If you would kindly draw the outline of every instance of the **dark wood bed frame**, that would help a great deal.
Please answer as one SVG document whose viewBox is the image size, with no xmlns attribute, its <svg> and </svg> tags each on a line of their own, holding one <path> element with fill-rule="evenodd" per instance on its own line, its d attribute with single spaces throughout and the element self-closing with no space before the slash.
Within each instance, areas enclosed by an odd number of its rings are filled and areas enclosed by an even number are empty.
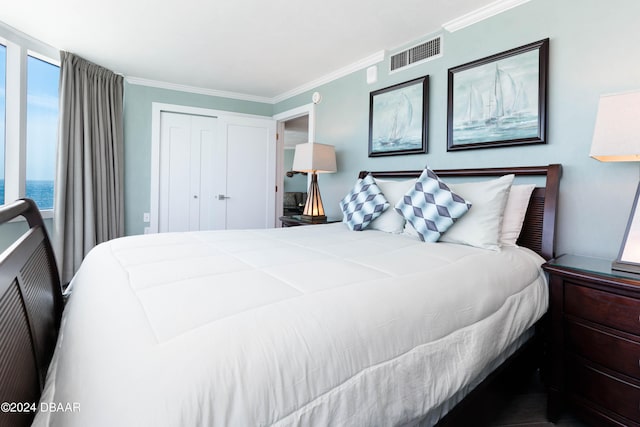
<svg viewBox="0 0 640 427">
<path fill-rule="evenodd" d="M 17 426 L 30 425 L 43 388 L 47 371 L 56 343 L 63 307 L 63 300 L 58 272 L 52 248 L 39 211 L 35 203 L 27 198 L 0 207 L 0 223 L 3 224 L 21 215 L 26 219 L 29 229 L 0 256 L 0 403 L 13 405 L 0 411 L 0 426 Z"/>
<path fill-rule="evenodd" d="M 441 427 L 458 426 L 482 426 L 488 424 L 503 407 L 505 402 L 522 384 L 530 379 L 536 369 L 546 367 L 544 352 L 547 319 L 545 315 L 536 325 L 536 334 L 473 390 L 444 417 L 437 425 Z M 559 186 L 562 169 L 558 163 L 547 166 L 442 170 L 433 170 L 441 178 L 494 177 L 510 174 L 518 176 L 546 176 L 545 186 L 535 188 L 531 197 L 521 234 L 516 244 L 532 250 L 547 260 L 554 257 L 556 221 Z M 369 173 L 378 178 L 417 178 L 423 170 L 408 171 L 360 172 L 359 178 L 363 178 Z"/>
<path fill-rule="evenodd" d="M 55 348 L 64 303 L 58 272 L 51 245 L 38 208 L 32 200 L 21 199 L 11 204 L 0 206 L 0 225 L 20 216 L 26 218 L 29 230 L 0 255 L 0 401 L 14 404 L 15 411 L 0 411 L 0 425 L 26 426 L 31 424 L 43 388 L 47 370 Z M 533 250 L 547 260 L 554 256 L 555 226 L 561 165 L 535 167 L 443 170 L 434 171 L 441 177 L 490 177 L 513 173 L 518 176 L 546 176 L 546 185 L 534 190 L 518 244 Z M 482 425 L 481 414 L 489 414 L 487 399 L 494 395 L 492 388 L 507 371 L 511 379 L 512 368 L 533 354 L 533 359 L 539 362 L 541 358 L 531 351 L 537 347 L 532 344 L 522 348 L 493 373 L 450 412 L 439 424 L 443 426 L 464 425 Z M 396 178 L 417 177 L 422 171 L 371 172 L 375 177 Z M 361 172 L 359 176 L 364 177 L 368 172 Z"/>
</svg>

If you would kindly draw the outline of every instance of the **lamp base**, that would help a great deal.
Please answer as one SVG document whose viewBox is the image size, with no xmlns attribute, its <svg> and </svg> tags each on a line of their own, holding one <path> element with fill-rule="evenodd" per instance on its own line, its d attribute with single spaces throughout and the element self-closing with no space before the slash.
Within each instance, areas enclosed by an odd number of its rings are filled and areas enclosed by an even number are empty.
<svg viewBox="0 0 640 427">
<path fill-rule="evenodd" d="M 640 184 L 639 182 L 636 192 L 632 208 L 618 256 L 612 264 L 612 270 L 626 272 L 636 274 L 640 274 L 640 210 L 638 206 L 640 201 Z"/>
<path fill-rule="evenodd" d="M 640 264 L 623 262 L 619 261 L 613 261 L 611 267 L 613 271 L 629 273 L 632 273 L 637 275 L 640 274 Z"/>
<path fill-rule="evenodd" d="M 317 174 L 313 171 L 311 178 L 311 184 L 310 184 L 304 210 L 301 216 L 304 219 L 310 221 L 325 222 L 326 218 L 318 185 L 317 178 Z"/>
<path fill-rule="evenodd" d="M 317 216 L 310 215 L 306 215 L 302 214 L 301 216 L 300 214 L 301 219 L 302 219 L 311 223 L 324 223 L 327 221 L 327 217 L 324 215 L 315 215 Z"/>
</svg>

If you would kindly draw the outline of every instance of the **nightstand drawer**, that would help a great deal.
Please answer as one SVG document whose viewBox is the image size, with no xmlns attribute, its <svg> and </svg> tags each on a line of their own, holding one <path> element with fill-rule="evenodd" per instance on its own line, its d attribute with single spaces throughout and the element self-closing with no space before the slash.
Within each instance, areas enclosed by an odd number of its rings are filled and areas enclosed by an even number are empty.
<svg viewBox="0 0 640 427">
<path fill-rule="evenodd" d="M 605 367 L 630 376 L 635 378 L 640 379 L 640 343 L 619 337 L 594 328 L 572 322 L 567 322 L 566 327 L 566 338 L 567 346 L 569 350 Z"/>
<path fill-rule="evenodd" d="M 640 335 L 640 300 L 636 299 L 596 290 L 582 286 L 566 283 L 565 288 L 565 312 L 569 314 L 614 328 L 638 335 Z"/>
<path fill-rule="evenodd" d="M 636 422 L 640 421 L 640 387 L 630 383 L 623 381 L 599 371 L 589 366 L 586 366 L 579 363 L 571 363 L 568 370 L 570 391 L 575 394 L 579 395 L 602 407 L 607 408 L 627 418 Z"/>
<path fill-rule="evenodd" d="M 548 262 L 542 267 L 549 273 L 550 285 L 550 301 L 549 316 L 551 324 L 549 332 L 550 350 L 550 372 L 548 384 L 549 392 L 548 410 L 552 420 L 559 416 L 565 403 L 595 426 L 640 426 L 640 276 L 637 278 L 611 270 L 611 260 L 565 255 Z"/>
</svg>

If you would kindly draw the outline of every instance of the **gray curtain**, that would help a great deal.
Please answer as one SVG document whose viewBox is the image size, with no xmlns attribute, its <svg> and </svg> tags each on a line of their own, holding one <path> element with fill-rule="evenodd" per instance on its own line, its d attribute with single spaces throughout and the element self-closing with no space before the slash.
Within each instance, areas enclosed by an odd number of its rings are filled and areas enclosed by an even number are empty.
<svg viewBox="0 0 640 427">
<path fill-rule="evenodd" d="M 58 146 L 54 199 L 54 241 L 62 282 L 68 283 L 88 252 L 97 244 L 124 235 L 123 182 L 123 77 L 68 52 L 61 52 Z"/>
</svg>

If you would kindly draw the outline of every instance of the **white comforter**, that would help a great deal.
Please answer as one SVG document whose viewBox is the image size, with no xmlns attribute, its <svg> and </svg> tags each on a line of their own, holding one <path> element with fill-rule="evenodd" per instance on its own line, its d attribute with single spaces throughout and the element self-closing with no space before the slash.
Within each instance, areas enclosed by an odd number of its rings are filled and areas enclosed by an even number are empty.
<svg viewBox="0 0 640 427">
<path fill-rule="evenodd" d="M 180 233 L 129 237 L 102 244 L 91 252 L 73 281 L 73 293 L 66 308 L 57 349 L 48 376 L 42 402 L 52 402 L 65 410 L 38 412 L 34 425 L 71 426 L 371 426 L 413 423 L 457 392 L 546 311 L 547 287 L 540 265 L 544 261 L 528 249 L 510 248 L 493 251 L 446 243 L 423 243 L 408 237 L 375 231 L 351 232 L 342 223 L 271 230 Z"/>
</svg>

